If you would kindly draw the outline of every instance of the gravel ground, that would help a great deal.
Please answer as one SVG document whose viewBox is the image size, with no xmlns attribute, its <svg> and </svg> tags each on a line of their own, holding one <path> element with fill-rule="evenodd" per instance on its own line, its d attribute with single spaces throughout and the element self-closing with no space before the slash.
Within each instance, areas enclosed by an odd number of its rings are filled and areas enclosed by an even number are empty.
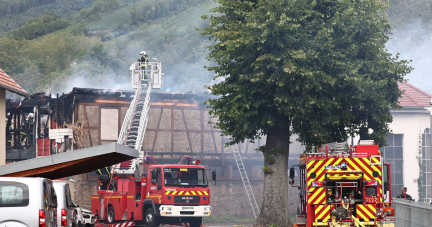
<svg viewBox="0 0 432 227">
<path fill-rule="evenodd" d="M 253 223 L 232 223 L 226 222 L 228 223 L 203 223 L 203 225 L 204 227 L 209 226 L 214 227 L 218 227 L 235 226 L 248 226 L 246 227 L 252 226 Z"/>
</svg>

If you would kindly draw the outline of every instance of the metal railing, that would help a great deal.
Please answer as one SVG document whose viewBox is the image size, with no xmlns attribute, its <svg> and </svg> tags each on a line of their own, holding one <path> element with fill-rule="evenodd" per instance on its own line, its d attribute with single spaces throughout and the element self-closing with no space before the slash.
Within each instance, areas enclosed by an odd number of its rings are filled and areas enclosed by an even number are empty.
<svg viewBox="0 0 432 227">
<path fill-rule="evenodd" d="M 124 145 L 127 136 L 129 131 L 130 124 L 132 120 L 134 112 L 136 105 L 136 103 L 139 98 L 139 94 L 140 90 L 138 88 L 137 90 L 134 97 L 129 107 L 125 116 L 123 124 L 119 135 L 117 143 L 123 145 Z"/>
<path fill-rule="evenodd" d="M 147 90 L 145 95 L 146 95 L 143 108 L 141 113 L 139 126 L 138 131 L 137 140 L 134 148 L 140 152 L 140 158 L 142 158 L 144 157 L 144 153 L 141 148 L 146 130 L 147 125 L 149 117 L 150 97 L 151 90 L 151 86 L 147 86 Z"/>
<path fill-rule="evenodd" d="M 393 203 L 395 210 L 395 227 L 427 227 L 432 226 L 432 204 L 415 201 L 412 201 L 403 199 L 394 199 Z"/>
</svg>

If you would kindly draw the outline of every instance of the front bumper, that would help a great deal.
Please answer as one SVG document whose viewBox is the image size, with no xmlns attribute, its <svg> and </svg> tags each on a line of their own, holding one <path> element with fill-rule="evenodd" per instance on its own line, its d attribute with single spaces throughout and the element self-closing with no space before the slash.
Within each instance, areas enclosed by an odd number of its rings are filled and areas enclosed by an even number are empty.
<svg viewBox="0 0 432 227">
<path fill-rule="evenodd" d="M 211 215 L 211 206 L 207 205 L 193 206 L 181 206 L 167 205 L 163 205 L 159 207 L 160 214 L 161 216 L 166 217 L 206 217 Z"/>
<path fill-rule="evenodd" d="M 91 215 L 87 214 L 89 216 L 82 215 L 84 216 L 85 224 L 89 224 L 91 225 L 95 224 L 95 220 L 96 221 L 94 216 L 92 213 Z"/>
</svg>

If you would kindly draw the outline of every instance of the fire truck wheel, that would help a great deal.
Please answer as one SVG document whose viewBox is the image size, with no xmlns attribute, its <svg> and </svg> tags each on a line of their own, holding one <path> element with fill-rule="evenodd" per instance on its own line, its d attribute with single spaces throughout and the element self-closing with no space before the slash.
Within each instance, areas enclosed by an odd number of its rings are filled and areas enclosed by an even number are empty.
<svg viewBox="0 0 432 227">
<path fill-rule="evenodd" d="M 145 215 L 145 219 L 146 227 L 158 227 L 159 225 L 159 221 L 157 217 L 156 217 L 154 212 L 152 208 L 148 208 Z"/>
<path fill-rule="evenodd" d="M 194 218 L 191 218 L 189 221 L 189 226 L 192 227 L 200 227 L 202 223 L 202 217 L 198 217 Z"/>
<path fill-rule="evenodd" d="M 107 220 L 109 224 L 115 223 L 114 222 L 114 220 L 115 216 L 114 218 L 115 213 L 114 212 L 114 208 L 111 206 L 110 205 L 108 209 L 108 213 Z"/>
</svg>

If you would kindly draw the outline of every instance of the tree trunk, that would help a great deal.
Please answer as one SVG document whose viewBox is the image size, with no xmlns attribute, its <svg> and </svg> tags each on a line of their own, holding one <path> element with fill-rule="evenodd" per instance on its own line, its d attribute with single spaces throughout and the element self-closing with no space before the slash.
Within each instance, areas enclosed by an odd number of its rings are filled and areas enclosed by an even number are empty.
<svg viewBox="0 0 432 227">
<path fill-rule="evenodd" d="M 264 172 L 264 195 L 260 214 L 253 226 L 258 227 L 267 227 L 272 224 L 275 224 L 280 227 L 284 227 L 291 226 L 288 209 L 288 162 L 290 138 L 290 128 L 272 128 L 268 130 L 266 142 L 266 147 L 264 151 L 264 168 L 267 168 L 274 172 L 268 173 Z"/>
</svg>

